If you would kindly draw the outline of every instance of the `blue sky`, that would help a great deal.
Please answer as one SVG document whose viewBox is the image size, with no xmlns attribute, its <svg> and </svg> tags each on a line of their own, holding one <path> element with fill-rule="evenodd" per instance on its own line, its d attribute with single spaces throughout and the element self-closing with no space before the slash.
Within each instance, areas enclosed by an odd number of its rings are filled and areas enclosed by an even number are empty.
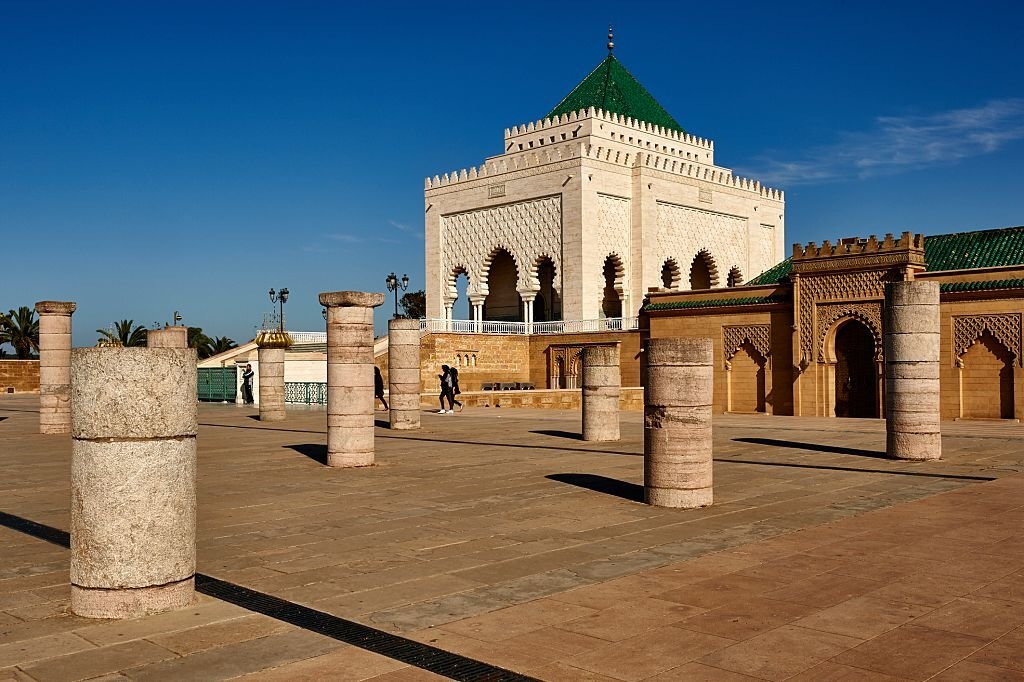
<svg viewBox="0 0 1024 682">
<path fill-rule="evenodd" d="M 646 3 L 641 17 L 612 2 L 551 6 L 536 16 L 523 3 L 369 3 L 356 7 L 337 2 L 33 2 L 0 4 L 0 310 L 48 298 L 76 300 L 75 343 L 92 345 L 96 328 L 127 317 L 149 326 L 181 310 L 188 324 L 244 341 L 270 308 L 266 289 L 287 286 L 292 294 L 286 309 L 290 329 L 322 329 L 317 292 L 342 289 L 381 290 L 388 272 L 409 273 L 414 289 L 423 286 L 422 178 L 475 164 L 501 151 L 503 128 L 542 116 L 603 58 L 607 22 L 616 24 L 617 57 L 689 131 L 715 140 L 718 163 L 787 190 L 787 243 L 910 229 L 927 233 L 1023 224 L 1024 70 L 1020 69 L 1024 14 L 1021 3 Z M 378 310 L 378 329 L 387 320 L 386 308 Z"/>
</svg>

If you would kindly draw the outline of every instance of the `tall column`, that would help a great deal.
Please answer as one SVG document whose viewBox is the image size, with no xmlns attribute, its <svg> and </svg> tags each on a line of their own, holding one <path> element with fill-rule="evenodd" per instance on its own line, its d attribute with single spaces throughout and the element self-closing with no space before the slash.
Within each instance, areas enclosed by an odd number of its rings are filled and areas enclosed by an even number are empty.
<svg viewBox="0 0 1024 682">
<path fill-rule="evenodd" d="M 589 346 L 584 348 L 582 358 L 582 436 L 584 441 L 616 441 L 620 439 L 619 409 L 621 380 L 620 375 L 620 354 L 619 343 L 608 346 Z"/>
<path fill-rule="evenodd" d="M 378 293 L 339 291 L 319 294 L 320 304 L 327 307 L 328 401 L 327 415 L 328 423 L 327 465 L 337 467 L 371 466 L 374 461 L 374 369 L 373 346 L 373 309 L 383 303 L 385 295 Z"/>
<path fill-rule="evenodd" d="M 647 383 L 645 387 L 644 438 L 645 498 L 649 504 L 666 507 L 691 508 L 711 505 L 713 500 L 712 483 L 712 431 L 711 418 L 713 393 L 712 340 L 708 338 L 656 338 L 649 340 L 645 355 Z"/>
<path fill-rule="evenodd" d="M 388 346 L 389 404 L 390 428 L 397 430 L 420 429 L 420 393 L 421 389 L 420 360 L 420 327 L 419 320 L 391 319 L 388 326 L 389 337 Z"/>
<path fill-rule="evenodd" d="M 40 433 L 47 434 L 67 433 L 71 431 L 71 381 L 70 376 L 72 315 L 76 309 L 76 302 L 40 301 L 35 304 L 35 309 L 39 316 L 40 396 Z"/>
<path fill-rule="evenodd" d="M 186 606 L 193 600 L 196 550 L 196 508 L 197 358 L 194 349 L 81 348 L 71 352 L 73 437 L 71 473 L 71 611 L 81 616 L 99 618 L 128 618 Z"/>
<path fill-rule="evenodd" d="M 888 284 L 886 289 L 884 329 L 885 337 L 885 364 L 887 451 L 888 456 L 901 459 L 918 460 L 940 459 L 941 455 L 939 367 L 940 350 L 939 283 L 923 281 L 902 281 Z"/>
<path fill-rule="evenodd" d="M 188 329 L 184 326 L 172 326 L 161 329 L 153 329 L 147 331 L 147 348 L 188 348 Z"/>
<path fill-rule="evenodd" d="M 257 337 L 259 369 L 259 413 L 260 421 L 282 421 L 286 419 L 285 404 L 285 352 L 290 343 L 290 338 L 285 332 L 275 331 L 260 332 Z"/>
</svg>

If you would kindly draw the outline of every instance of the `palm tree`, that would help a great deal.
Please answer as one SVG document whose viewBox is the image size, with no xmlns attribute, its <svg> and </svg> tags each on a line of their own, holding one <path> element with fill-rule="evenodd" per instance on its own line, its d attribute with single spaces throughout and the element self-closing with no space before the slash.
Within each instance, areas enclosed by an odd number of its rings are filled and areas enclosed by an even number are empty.
<svg viewBox="0 0 1024 682">
<path fill-rule="evenodd" d="M 189 326 L 187 329 L 187 341 L 188 347 L 196 349 L 197 353 L 201 359 L 209 356 L 203 354 L 208 348 L 212 341 L 208 336 L 204 334 L 202 328 Z"/>
<path fill-rule="evenodd" d="M 210 357 L 233 349 L 238 346 L 233 340 L 228 337 L 214 337 L 206 347 L 200 351 L 200 357 Z M 202 352 L 205 351 L 205 356 Z"/>
<path fill-rule="evenodd" d="M 100 341 L 104 341 L 115 344 L 119 344 L 125 347 L 142 347 L 147 345 L 147 333 L 145 328 L 141 325 L 135 325 L 134 320 L 129 320 L 125 319 L 114 323 L 114 330 L 109 330 L 97 329 L 96 331 L 101 337 Z"/>
<path fill-rule="evenodd" d="M 33 309 L 22 305 L 17 311 L 11 309 L 7 315 L 0 314 L 0 344 L 8 343 L 14 348 L 17 359 L 28 359 L 34 351 L 38 352 L 39 346 L 39 322 Z"/>
</svg>

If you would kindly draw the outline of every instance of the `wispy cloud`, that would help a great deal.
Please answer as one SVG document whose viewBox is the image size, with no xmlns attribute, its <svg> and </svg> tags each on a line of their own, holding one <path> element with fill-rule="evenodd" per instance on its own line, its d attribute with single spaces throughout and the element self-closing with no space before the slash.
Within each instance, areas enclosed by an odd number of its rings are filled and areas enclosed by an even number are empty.
<svg viewBox="0 0 1024 682">
<path fill-rule="evenodd" d="M 392 219 L 388 221 L 390 225 L 404 233 L 414 236 L 419 239 L 424 239 L 422 230 L 414 228 L 404 223 Z"/>
<path fill-rule="evenodd" d="M 345 243 L 360 243 L 365 241 L 363 237 L 356 235 L 345 233 L 333 233 L 325 235 L 326 238 Z"/>
<path fill-rule="evenodd" d="M 795 160 L 764 158 L 741 173 L 762 179 L 768 184 L 782 187 L 813 184 L 855 178 L 863 178 L 896 173 L 959 161 L 966 158 L 993 153 L 1014 141 L 1024 139 L 1024 98 L 1011 98 L 991 101 L 978 107 L 952 110 L 924 115 L 878 117 L 870 130 L 841 133 L 837 142 L 812 148 Z"/>
</svg>

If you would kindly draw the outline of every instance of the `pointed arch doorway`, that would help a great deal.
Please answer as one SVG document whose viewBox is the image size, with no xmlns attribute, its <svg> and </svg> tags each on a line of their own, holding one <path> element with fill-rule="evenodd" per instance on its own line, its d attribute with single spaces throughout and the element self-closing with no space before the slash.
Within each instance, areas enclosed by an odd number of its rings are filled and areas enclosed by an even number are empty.
<svg viewBox="0 0 1024 682">
<path fill-rule="evenodd" d="M 870 329 L 857 319 L 849 319 L 839 324 L 834 335 L 834 356 L 835 360 L 834 381 L 834 413 L 836 417 L 863 418 L 879 417 L 877 371 L 875 357 L 875 339 Z"/>
</svg>

